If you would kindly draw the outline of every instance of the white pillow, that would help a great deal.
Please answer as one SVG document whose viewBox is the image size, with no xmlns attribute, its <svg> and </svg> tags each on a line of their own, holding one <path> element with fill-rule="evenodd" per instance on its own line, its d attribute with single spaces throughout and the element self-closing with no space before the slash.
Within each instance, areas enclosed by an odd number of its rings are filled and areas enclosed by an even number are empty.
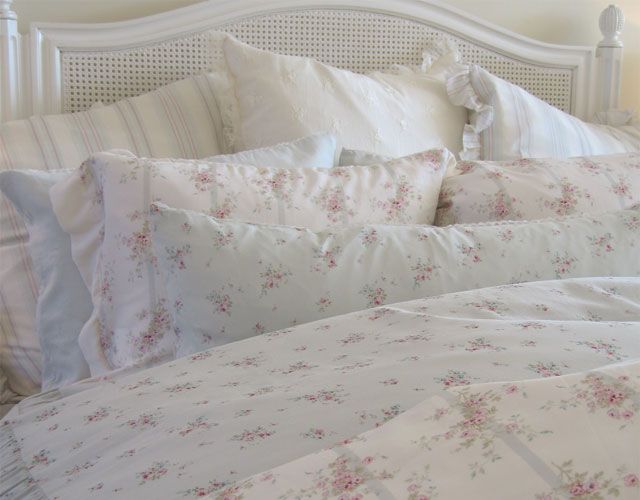
<svg viewBox="0 0 640 500">
<path fill-rule="evenodd" d="M 503 220 L 517 220 L 585 213 L 594 213 L 629 208 L 640 203 L 640 153 L 628 153 L 608 156 L 580 157 L 565 159 L 526 159 L 509 162 L 461 161 L 452 169 L 453 175 L 444 180 L 441 191 L 436 225 Z"/>
<path fill-rule="evenodd" d="M 102 153 L 94 155 L 70 178 L 53 187 L 50 193 L 54 210 L 63 229 L 71 236 L 73 257 L 92 295 L 94 309 L 91 318 L 83 328 L 78 340 L 93 375 L 139 362 L 163 358 L 174 353 L 175 339 L 169 313 L 170 304 L 158 275 L 157 258 L 151 246 L 150 203 L 159 201 L 216 215 L 254 222 L 294 224 L 318 229 L 350 223 L 384 222 L 432 224 L 442 179 L 453 158 L 447 150 L 434 150 L 375 166 L 322 169 L 291 169 L 229 165 L 204 161 L 139 159 L 130 154 Z M 232 235 L 220 233 L 212 245 L 222 244 Z"/>
<path fill-rule="evenodd" d="M 594 276 L 636 276 L 640 274 L 640 210 L 630 210 L 589 217 L 448 227 L 372 225 L 315 232 L 308 229 L 217 220 L 204 214 L 162 206 L 153 211 L 154 229 L 153 239 L 169 298 L 168 302 L 178 337 L 177 355 L 181 356 L 258 334 L 352 311 L 429 296 L 475 288 L 528 281 Z"/>
<path fill-rule="evenodd" d="M 223 41 L 223 51 L 232 87 L 221 93 L 219 101 L 224 112 L 229 147 L 236 149 L 252 148 L 319 131 L 329 131 L 336 135 L 340 146 L 367 151 L 392 157 L 399 157 L 432 148 L 444 146 L 455 152 L 460 149 L 462 132 L 466 119 L 466 110 L 449 102 L 443 80 L 421 72 L 405 69 L 397 74 L 376 73 L 366 76 L 331 67 L 308 58 L 280 55 L 253 48 L 229 37 Z"/>
<path fill-rule="evenodd" d="M 523 158 L 565 158 L 573 156 L 587 156 L 640 151 L 640 136 L 622 128 L 587 123 L 544 102 L 517 86 L 499 78 L 476 65 L 464 66 L 459 64 L 447 81 L 447 87 L 450 98 L 454 104 L 464 106 L 471 110 L 470 124 L 465 127 L 463 142 L 464 149 L 459 156 L 464 159 L 511 160 Z"/>
<path fill-rule="evenodd" d="M 222 135 L 221 119 L 214 95 L 215 74 L 190 77 L 144 95 L 120 101 L 109 106 L 98 107 L 82 113 L 41 116 L 0 124 L 0 170 L 21 169 L 47 170 L 77 168 L 90 153 L 113 148 L 127 148 L 142 155 L 196 158 L 223 152 L 217 137 Z M 6 198 L 0 193 L 0 318 L 0 365 L 5 372 L 9 387 L 0 387 L 0 403 L 13 399 L 12 393 L 24 396 L 39 392 L 42 380 L 41 353 L 36 330 L 36 303 L 38 296 L 38 282 L 26 247 L 28 236 L 27 229 L 19 216 Z"/>
</svg>

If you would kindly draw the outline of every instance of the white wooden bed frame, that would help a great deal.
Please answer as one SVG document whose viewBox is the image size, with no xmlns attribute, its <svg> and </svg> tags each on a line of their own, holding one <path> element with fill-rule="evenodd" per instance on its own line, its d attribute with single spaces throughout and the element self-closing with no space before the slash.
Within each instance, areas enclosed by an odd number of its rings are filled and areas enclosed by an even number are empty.
<svg viewBox="0 0 640 500">
<path fill-rule="evenodd" d="M 423 49 L 439 40 L 451 40 L 460 48 L 466 60 L 480 64 L 492 72 L 521 86 L 550 103 L 583 119 L 590 119 L 595 112 L 613 109 L 618 103 L 622 49 L 619 37 L 623 24 L 622 11 L 613 5 L 604 10 L 600 18 L 600 27 L 604 37 L 597 48 L 553 45 L 530 39 L 490 24 L 433 0 L 211 0 L 162 14 L 121 22 L 101 24 L 32 23 L 29 34 L 18 33 L 16 15 L 11 9 L 12 0 L 0 0 L 0 122 L 36 114 L 84 110 L 97 100 L 106 103 L 148 91 L 175 80 L 210 69 L 219 54 L 213 45 L 211 31 L 226 31 L 256 46 L 278 52 L 314 57 L 330 64 L 360 72 L 382 69 L 392 64 L 419 64 Z"/>
</svg>

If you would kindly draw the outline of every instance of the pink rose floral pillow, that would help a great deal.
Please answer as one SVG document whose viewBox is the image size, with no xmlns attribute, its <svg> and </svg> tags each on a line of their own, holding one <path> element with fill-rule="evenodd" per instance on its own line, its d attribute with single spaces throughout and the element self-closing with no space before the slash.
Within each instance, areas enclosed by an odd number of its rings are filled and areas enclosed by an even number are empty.
<svg viewBox="0 0 640 500">
<path fill-rule="evenodd" d="M 414 225 L 371 225 L 336 228 L 319 232 L 287 226 L 249 224 L 231 220 L 219 220 L 200 213 L 160 206 L 154 213 L 154 244 L 168 295 L 167 305 L 171 311 L 178 336 L 178 355 L 182 356 L 229 342 L 315 320 L 381 305 L 475 288 L 540 280 L 596 276 L 640 276 L 640 262 L 637 257 L 640 244 L 640 212 L 636 210 L 614 212 L 595 216 L 580 216 L 532 221 L 460 225 L 443 228 Z"/>
<path fill-rule="evenodd" d="M 158 267 L 158 259 L 151 245 L 152 223 L 149 214 L 151 203 L 158 202 L 205 212 L 221 219 L 231 218 L 251 222 L 276 223 L 320 229 L 348 224 L 381 223 L 433 224 L 442 179 L 455 160 L 447 150 L 432 150 L 378 165 L 338 168 L 282 168 L 243 166 L 202 160 L 179 160 L 138 158 L 128 152 L 107 152 L 94 155 L 71 177 L 51 189 L 53 207 L 61 226 L 71 237 L 73 257 L 92 295 L 93 314 L 80 333 L 79 342 L 93 375 L 142 362 L 151 362 L 173 358 L 175 349 L 175 335 L 169 311 L 174 304 L 169 303 Z M 213 247 L 226 244 L 234 235 L 230 233 L 218 232 L 210 243 Z"/>
<path fill-rule="evenodd" d="M 623 154 L 563 159 L 527 159 L 504 162 L 474 161 L 461 161 L 455 166 L 454 174 L 443 181 L 436 221 L 436 225 L 503 220 L 519 220 L 587 213 L 592 214 L 612 210 L 629 208 L 640 203 L 640 153 Z"/>
</svg>

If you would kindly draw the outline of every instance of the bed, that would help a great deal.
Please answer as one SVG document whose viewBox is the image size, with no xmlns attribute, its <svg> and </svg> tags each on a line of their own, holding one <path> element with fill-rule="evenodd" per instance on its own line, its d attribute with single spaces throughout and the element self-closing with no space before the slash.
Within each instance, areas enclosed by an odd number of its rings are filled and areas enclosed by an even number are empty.
<svg viewBox="0 0 640 500">
<path fill-rule="evenodd" d="M 506 31 L 432 0 L 282 0 L 276 1 L 209 1 L 147 18 L 97 25 L 34 23 L 28 35 L 19 34 L 10 1 L 0 5 L 0 256 L 2 402 L 8 412 L 0 424 L 0 497 L 5 498 L 489 498 L 639 498 L 640 482 L 640 126 L 630 113 L 618 111 L 623 12 L 611 5 L 599 17 L 603 38 L 597 48 L 546 44 Z"/>
</svg>

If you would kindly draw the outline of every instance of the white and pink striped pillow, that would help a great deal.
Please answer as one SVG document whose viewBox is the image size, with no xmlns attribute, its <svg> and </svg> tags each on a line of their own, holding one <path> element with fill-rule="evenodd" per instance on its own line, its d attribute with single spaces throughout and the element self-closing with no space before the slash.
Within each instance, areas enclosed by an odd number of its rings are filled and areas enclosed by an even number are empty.
<svg viewBox="0 0 640 500">
<path fill-rule="evenodd" d="M 122 100 L 114 104 L 75 114 L 39 116 L 0 125 L 0 170 L 17 169 L 35 169 L 46 170 L 78 167 L 91 153 L 107 149 L 124 148 L 142 156 L 196 158 L 214 155 L 224 152 L 220 146 L 221 119 L 214 93 L 215 73 L 182 80 L 142 96 Z M 35 322 L 38 287 L 26 246 L 28 234 L 24 224 L 7 199 L 0 195 L 0 368 L 0 403 L 12 401 L 19 397 L 39 392 L 41 381 L 41 357 Z"/>
</svg>

